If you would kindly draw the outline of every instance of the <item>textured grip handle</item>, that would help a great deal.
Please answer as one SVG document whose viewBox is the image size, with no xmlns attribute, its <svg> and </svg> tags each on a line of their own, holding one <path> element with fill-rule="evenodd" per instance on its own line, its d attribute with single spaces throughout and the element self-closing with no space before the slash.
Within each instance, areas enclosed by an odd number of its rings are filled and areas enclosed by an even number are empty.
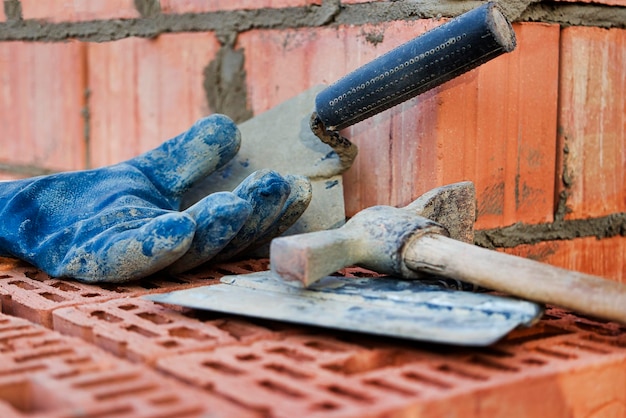
<svg viewBox="0 0 626 418">
<path fill-rule="evenodd" d="M 462 15 L 402 45 L 347 75 L 318 94 L 316 98 L 316 113 L 327 129 L 337 130 L 350 126 L 444 83 L 506 52 L 512 51 L 515 47 L 515 35 L 510 24 L 493 3 L 486 4 Z"/>
</svg>

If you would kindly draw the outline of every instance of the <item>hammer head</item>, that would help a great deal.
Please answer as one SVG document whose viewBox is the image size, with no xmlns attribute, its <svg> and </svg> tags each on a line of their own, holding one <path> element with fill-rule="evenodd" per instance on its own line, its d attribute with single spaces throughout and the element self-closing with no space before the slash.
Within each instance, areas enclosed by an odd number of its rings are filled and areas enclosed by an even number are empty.
<svg viewBox="0 0 626 418">
<path fill-rule="evenodd" d="M 344 267 L 351 265 L 359 265 L 381 273 L 397 275 L 401 277 L 414 278 L 418 275 L 405 266 L 402 255 L 404 247 L 417 237 L 427 233 L 437 233 L 447 235 L 466 241 L 473 238 L 473 223 L 475 215 L 474 186 L 469 181 L 432 190 L 404 208 L 395 208 L 388 206 L 374 206 L 358 213 L 339 229 L 323 231 L 277 238 L 272 241 L 270 253 L 271 270 L 286 280 L 307 286 L 328 275 Z M 425 218 L 423 214 L 433 216 L 438 222 Z M 470 212 L 465 214 L 457 213 L 460 211 Z"/>
</svg>

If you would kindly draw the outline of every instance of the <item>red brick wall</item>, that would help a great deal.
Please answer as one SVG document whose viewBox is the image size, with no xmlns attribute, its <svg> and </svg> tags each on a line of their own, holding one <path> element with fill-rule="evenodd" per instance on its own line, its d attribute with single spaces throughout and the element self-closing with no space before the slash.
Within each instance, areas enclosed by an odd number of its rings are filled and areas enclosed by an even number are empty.
<svg viewBox="0 0 626 418">
<path fill-rule="evenodd" d="M 0 10 L 0 179 L 110 164 L 137 155 L 187 128 L 195 119 L 215 111 L 204 86 L 207 69 L 227 46 L 243 57 L 245 104 L 255 115 L 313 85 L 332 82 L 346 72 L 440 23 L 437 14 L 454 15 L 464 6 L 439 4 L 432 8 L 413 3 L 386 1 L 266 0 L 262 1 L 132 0 L 99 1 L 87 0 L 10 0 Z M 346 133 L 361 149 L 355 166 L 344 176 L 348 215 L 373 204 L 403 205 L 433 187 L 461 180 L 474 180 L 478 195 L 477 243 L 555 264 L 626 281 L 626 265 L 623 259 L 626 224 L 626 140 L 625 136 L 626 33 L 623 1 L 611 0 L 574 4 L 564 1 L 554 6 L 557 11 L 549 15 L 541 1 L 519 11 L 519 2 L 499 2 L 513 14 L 518 41 L 517 49 L 441 87 L 349 129 Z"/>
</svg>

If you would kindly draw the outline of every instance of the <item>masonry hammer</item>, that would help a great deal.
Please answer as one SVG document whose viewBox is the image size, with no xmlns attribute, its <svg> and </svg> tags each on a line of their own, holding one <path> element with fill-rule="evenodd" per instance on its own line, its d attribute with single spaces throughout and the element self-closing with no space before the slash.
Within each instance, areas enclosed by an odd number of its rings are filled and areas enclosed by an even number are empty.
<svg viewBox="0 0 626 418">
<path fill-rule="evenodd" d="M 472 182 L 463 182 L 433 190 L 405 207 L 375 206 L 360 211 L 339 229 L 313 232 L 273 239 L 270 249 L 270 269 L 285 280 L 301 285 L 308 286 L 325 276 L 347 266 L 358 265 L 375 271 L 408 279 L 417 279 L 423 272 L 459 280 L 533 301 L 555 305 L 592 316 L 626 324 L 626 286 L 603 278 L 560 268 L 528 259 L 490 250 L 473 245 L 473 225 L 475 214 L 475 192 Z"/>
</svg>

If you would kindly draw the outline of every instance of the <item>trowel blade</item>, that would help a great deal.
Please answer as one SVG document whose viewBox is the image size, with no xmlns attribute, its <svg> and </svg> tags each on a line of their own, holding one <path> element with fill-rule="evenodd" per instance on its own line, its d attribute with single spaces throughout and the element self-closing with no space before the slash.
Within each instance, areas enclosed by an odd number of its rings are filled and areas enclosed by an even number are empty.
<svg viewBox="0 0 626 418">
<path fill-rule="evenodd" d="M 186 194 L 183 203 L 184 208 L 189 206 L 211 193 L 222 191 L 232 191 L 250 174 L 260 169 L 272 169 L 283 175 L 291 174 L 308 176 L 312 184 L 312 200 L 304 214 L 285 234 L 291 234 L 335 228 L 345 223 L 345 212 L 341 172 L 346 170 L 330 146 L 322 142 L 310 129 L 310 119 L 315 107 L 315 96 L 326 87 L 321 85 L 310 89 L 237 126 L 241 133 L 241 147 L 236 157 L 225 166 L 202 181 Z"/>
<path fill-rule="evenodd" d="M 146 296 L 145 298 L 156 302 L 254 317 L 413 340 L 468 346 L 484 346 L 494 343 L 519 325 L 532 325 L 544 312 L 541 306 L 531 302 L 481 293 L 453 290 L 440 285 L 412 280 L 408 281 L 392 278 L 345 278 L 330 276 L 317 283 L 311 288 L 298 288 L 288 284 L 270 272 L 266 271 L 256 273 L 223 277 L 220 284 Z"/>
</svg>

